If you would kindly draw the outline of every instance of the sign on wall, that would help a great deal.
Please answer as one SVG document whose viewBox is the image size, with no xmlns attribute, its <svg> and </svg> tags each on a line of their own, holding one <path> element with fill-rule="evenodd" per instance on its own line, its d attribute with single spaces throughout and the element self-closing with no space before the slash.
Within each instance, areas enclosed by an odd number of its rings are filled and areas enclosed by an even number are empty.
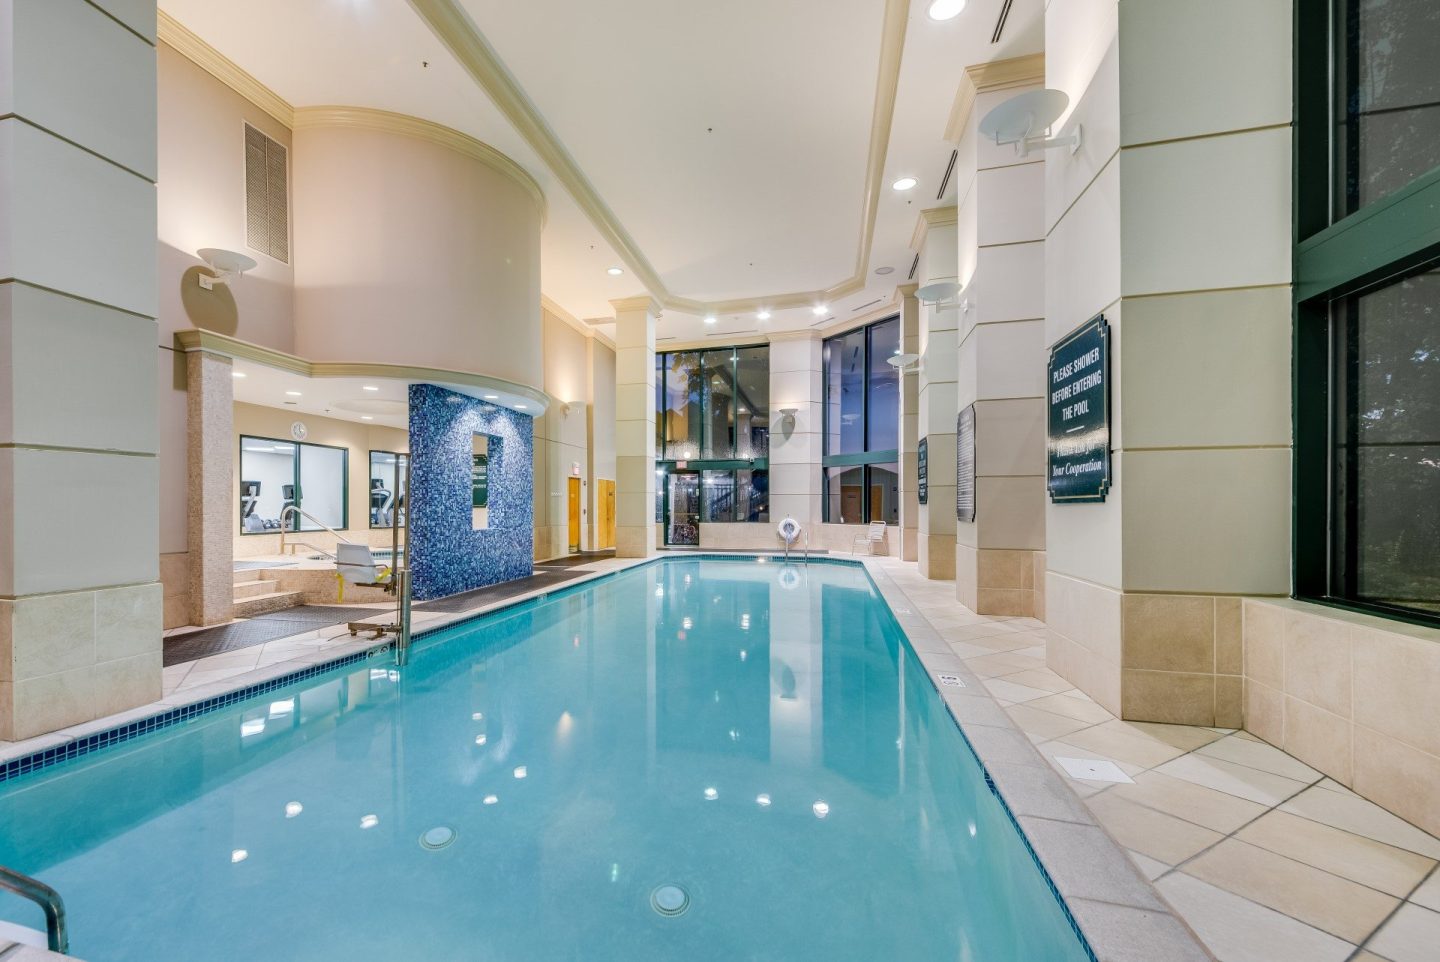
<svg viewBox="0 0 1440 962">
<path fill-rule="evenodd" d="M 917 471 L 918 503 L 925 506 L 928 502 L 928 437 L 919 439 L 917 454 Z"/>
<path fill-rule="evenodd" d="M 1074 331 L 1052 347 L 1048 367 L 1048 415 L 1047 420 L 1048 488 L 1052 503 L 1104 502 L 1110 484 L 1109 333 L 1105 318 L 1101 314 Z"/>
<path fill-rule="evenodd" d="M 472 458 L 472 507 L 477 508 L 488 508 L 488 454 L 474 454 Z"/>
<path fill-rule="evenodd" d="M 975 445 L 976 423 L 975 407 L 972 403 L 957 415 L 956 438 L 957 442 L 956 501 L 957 521 L 971 523 L 975 520 L 976 506 Z"/>
</svg>

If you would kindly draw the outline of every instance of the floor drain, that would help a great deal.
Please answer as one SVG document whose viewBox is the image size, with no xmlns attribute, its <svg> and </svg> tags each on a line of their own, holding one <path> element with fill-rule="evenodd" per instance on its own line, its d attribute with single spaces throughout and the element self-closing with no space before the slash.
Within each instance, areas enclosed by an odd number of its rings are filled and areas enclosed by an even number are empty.
<svg viewBox="0 0 1440 962">
<path fill-rule="evenodd" d="M 456 832 L 451 828 L 444 826 L 437 826 L 421 834 L 419 841 L 421 846 L 428 850 L 438 850 L 444 848 L 453 843 L 456 837 Z"/>
<path fill-rule="evenodd" d="M 669 917 L 679 916 L 687 910 L 690 904 L 690 899 L 685 890 L 675 885 L 663 885 L 655 889 L 651 894 L 651 906 L 657 913 Z"/>
</svg>

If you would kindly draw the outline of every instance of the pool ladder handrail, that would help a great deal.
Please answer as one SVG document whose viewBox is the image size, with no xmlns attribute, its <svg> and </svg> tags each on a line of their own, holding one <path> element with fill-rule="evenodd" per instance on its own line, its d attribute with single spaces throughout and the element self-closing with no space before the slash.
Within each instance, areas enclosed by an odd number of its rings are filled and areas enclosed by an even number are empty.
<svg viewBox="0 0 1440 962">
<path fill-rule="evenodd" d="M 287 516 L 294 515 L 310 520 L 325 531 L 331 534 L 340 542 L 348 544 L 354 543 L 326 524 L 295 505 L 288 505 L 282 511 L 280 517 L 280 554 L 284 555 L 286 551 L 286 535 L 288 530 L 285 525 Z M 291 546 L 291 554 L 295 547 L 304 546 L 327 555 L 333 560 L 334 555 L 308 543 L 296 541 Z M 296 532 L 300 531 L 297 526 Z"/>
<path fill-rule="evenodd" d="M 809 556 L 809 535 L 808 528 L 804 526 L 800 526 L 800 533 L 804 536 L 803 555 L 803 563 L 808 566 Z M 787 564 L 789 560 L 789 552 L 792 542 L 789 540 L 784 540 L 784 559 Z"/>
<path fill-rule="evenodd" d="M 0 889 L 8 890 L 39 905 L 45 912 L 48 944 L 50 951 L 62 954 L 68 953 L 69 947 L 64 904 L 60 894 L 43 882 L 0 865 Z"/>
</svg>

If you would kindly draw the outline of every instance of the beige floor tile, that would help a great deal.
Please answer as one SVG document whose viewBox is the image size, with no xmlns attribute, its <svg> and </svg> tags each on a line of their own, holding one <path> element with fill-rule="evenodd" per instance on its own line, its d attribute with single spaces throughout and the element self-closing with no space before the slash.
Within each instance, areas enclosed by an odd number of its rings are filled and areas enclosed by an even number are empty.
<svg viewBox="0 0 1440 962">
<path fill-rule="evenodd" d="M 1016 684 L 997 678 L 982 679 L 982 684 L 997 698 L 1002 698 L 1013 703 L 1023 703 L 1035 699 L 1044 697 L 1051 693 L 1044 690 Z"/>
<path fill-rule="evenodd" d="M 1221 962 L 1343 962 L 1355 950 L 1353 945 L 1273 910 L 1180 872 L 1172 872 L 1157 881 L 1157 888 Z"/>
<path fill-rule="evenodd" d="M 1054 693 L 1061 693 L 1069 690 L 1074 687 L 1059 675 L 1043 667 L 1043 663 L 1038 667 L 1023 670 L 1003 676 L 1004 680 L 1013 683 L 1020 684 Z"/>
<path fill-rule="evenodd" d="M 1024 703 L 1005 709 L 1019 728 L 1028 735 L 1036 736 L 1045 741 L 1066 736 L 1073 732 L 1089 727 L 1090 723 L 1072 718 L 1036 709 L 1031 703 Z"/>
<path fill-rule="evenodd" d="M 1083 699 L 1073 697 L 1071 693 L 1067 692 L 1037 700 L 1031 707 L 1081 721 L 1089 725 L 1098 724 L 1113 720 L 1114 716 L 1105 709 L 1087 698 Z"/>
<path fill-rule="evenodd" d="M 983 678 L 1004 676 L 1037 667 L 1036 660 L 1013 652 L 991 652 L 987 650 L 985 655 L 966 659 L 967 666 L 979 676 Z"/>
<path fill-rule="evenodd" d="M 174 692 L 181 693 L 206 685 L 244 674 L 253 669 L 253 666 L 238 665 L 233 667 L 208 670 L 201 670 L 198 666 L 187 675 L 183 681 L 175 687 Z"/>
<path fill-rule="evenodd" d="M 1440 870 L 1432 872 L 1430 876 L 1410 897 L 1411 901 L 1436 911 L 1440 911 Z"/>
<path fill-rule="evenodd" d="M 996 654 L 993 649 L 985 648 L 965 642 L 947 641 L 946 643 L 953 653 L 965 660 Z"/>
<path fill-rule="evenodd" d="M 1401 907 L 1365 947 L 1392 962 L 1433 962 L 1440 957 L 1440 914 L 1418 905 L 1409 904 Z"/>
<path fill-rule="evenodd" d="M 1223 834 L 1232 833 L 1241 826 L 1266 812 L 1264 805 L 1198 784 L 1154 771 L 1149 771 L 1134 776 L 1134 784 L 1114 786 L 1110 791 L 1121 798 L 1150 807 Z"/>
<path fill-rule="evenodd" d="M 1114 729 L 1106 729 L 1104 725 L 1098 725 L 1066 737 L 1068 742 L 1083 748 L 1087 748 L 1120 762 L 1127 762 L 1147 769 L 1155 767 L 1184 754 L 1182 750 L 1154 739 Z"/>
<path fill-rule="evenodd" d="M 1048 741 L 1039 746 L 1042 753 L 1069 781 L 1090 784 L 1097 784 L 1106 787 L 1116 784 L 1112 782 L 1089 782 L 1085 780 L 1070 778 L 1054 759 L 1060 757 L 1087 759 L 1099 758 L 1113 762 L 1127 775 L 1132 779 L 1145 771 L 1143 766 L 1122 760 L 1073 743 L 1074 734 L 1065 738 Z"/>
<path fill-rule="evenodd" d="M 1166 864 L 1136 851 L 1127 850 L 1127 854 L 1141 872 L 1148 880 L 1153 881 L 1171 869 Z"/>
<path fill-rule="evenodd" d="M 1087 799 L 1086 804 L 1100 822 L 1122 846 L 1173 866 L 1196 855 L 1204 849 L 1221 841 L 1223 835 L 1166 814 L 1132 803 L 1106 790 Z"/>
<path fill-rule="evenodd" d="M 1361 951 L 1350 957 L 1349 962 L 1391 962 L 1368 951 Z"/>
<path fill-rule="evenodd" d="M 1436 859 L 1440 859 L 1440 841 L 1367 800 L 1354 795 L 1346 795 L 1320 788 L 1311 788 L 1281 806 L 1281 810 Z"/>
<path fill-rule="evenodd" d="M 1266 743 L 1230 736 L 1212 742 L 1197 750 L 1201 753 L 1300 781 L 1313 782 L 1322 778 L 1322 774 L 1279 749 Z"/>
<path fill-rule="evenodd" d="M 1281 811 L 1272 811 L 1240 830 L 1236 837 L 1255 845 L 1392 895 L 1405 898 L 1436 864 L 1435 860 L 1367 838 Z"/>
<path fill-rule="evenodd" d="M 1266 850 L 1232 838 L 1203 853 L 1183 866 L 1182 872 L 1276 910 L 1352 943 L 1359 943 L 1372 933 L 1399 903 L 1398 899 Z"/>
<path fill-rule="evenodd" d="M 1191 753 L 1163 764 L 1157 768 L 1159 772 L 1271 807 L 1295 795 L 1306 787 L 1304 783 L 1209 756 Z"/>
<path fill-rule="evenodd" d="M 1109 729 L 1126 731 L 1130 733 L 1153 739 L 1186 751 L 1192 751 L 1214 741 L 1222 736 L 1208 728 L 1173 724 L 1129 721 L 1116 719 L 1103 726 Z"/>
</svg>

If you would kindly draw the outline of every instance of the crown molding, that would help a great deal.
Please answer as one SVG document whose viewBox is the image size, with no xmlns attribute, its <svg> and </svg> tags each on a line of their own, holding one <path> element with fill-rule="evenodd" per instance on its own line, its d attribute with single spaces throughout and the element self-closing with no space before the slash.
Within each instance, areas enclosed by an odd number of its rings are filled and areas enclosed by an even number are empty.
<svg viewBox="0 0 1440 962">
<path fill-rule="evenodd" d="M 342 128 L 385 132 L 422 140 L 456 151 L 516 181 L 532 198 L 540 212 L 543 223 L 547 215 L 547 202 L 539 183 L 520 165 L 490 145 L 454 129 L 413 116 L 366 107 L 338 106 L 300 107 L 294 111 L 292 129 L 296 131 L 329 128 Z"/>
<path fill-rule="evenodd" d="M 649 295 L 641 295 L 633 297 L 618 299 L 613 299 L 609 302 L 617 316 L 621 313 L 642 311 L 658 316 L 664 309 L 659 300 Z"/>
<path fill-rule="evenodd" d="M 574 199 L 583 212 L 632 273 L 663 308 L 689 314 L 754 312 L 761 309 L 784 310 L 840 298 L 864 289 L 873 243 L 874 229 L 890 137 L 911 0 L 886 0 L 869 141 L 860 231 L 853 274 L 823 290 L 781 293 L 705 303 L 670 292 L 646 256 L 600 195 L 515 78 L 457 0 L 408 0 L 411 6 L 486 93 Z"/>
<path fill-rule="evenodd" d="M 944 132 L 944 140 L 957 145 L 962 138 L 976 99 L 979 93 L 1033 85 L 1045 81 L 1044 53 L 1037 53 L 967 67 L 958 87 Z"/>
<path fill-rule="evenodd" d="M 816 330 L 819 336 L 827 339 L 859 328 L 894 315 L 900 310 L 901 303 L 900 288 L 897 287 L 884 302 L 855 317 L 840 321 Z"/>
<path fill-rule="evenodd" d="M 286 127 L 293 127 L 295 111 L 292 105 L 225 56 L 162 9 L 157 9 L 157 32 L 158 40 L 174 49 Z"/>
<path fill-rule="evenodd" d="M 495 390 L 521 397 L 538 406 L 535 417 L 543 416 L 552 399 L 542 390 L 528 385 L 474 372 L 409 365 L 365 362 L 331 362 L 313 361 L 240 339 L 201 329 L 190 329 L 174 333 L 175 348 L 182 353 L 202 352 L 232 359 L 241 359 L 312 378 L 360 377 L 457 386 L 467 389 Z"/>
<path fill-rule="evenodd" d="M 898 295 L 902 298 L 913 298 L 919 286 L 917 283 L 912 282 L 900 285 L 896 289 Z"/>
<path fill-rule="evenodd" d="M 558 318 L 588 339 L 596 339 L 614 351 L 615 346 L 612 340 L 596 328 L 577 318 L 552 299 L 542 294 L 541 299 L 542 309 Z"/>
<path fill-rule="evenodd" d="M 958 224 L 958 209 L 956 205 L 922 210 L 917 216 L 916 224 L 913 230 L 909 249 L 917 253 L 922 250 L 928 231 L 933 228 Z"/>
</svg>

